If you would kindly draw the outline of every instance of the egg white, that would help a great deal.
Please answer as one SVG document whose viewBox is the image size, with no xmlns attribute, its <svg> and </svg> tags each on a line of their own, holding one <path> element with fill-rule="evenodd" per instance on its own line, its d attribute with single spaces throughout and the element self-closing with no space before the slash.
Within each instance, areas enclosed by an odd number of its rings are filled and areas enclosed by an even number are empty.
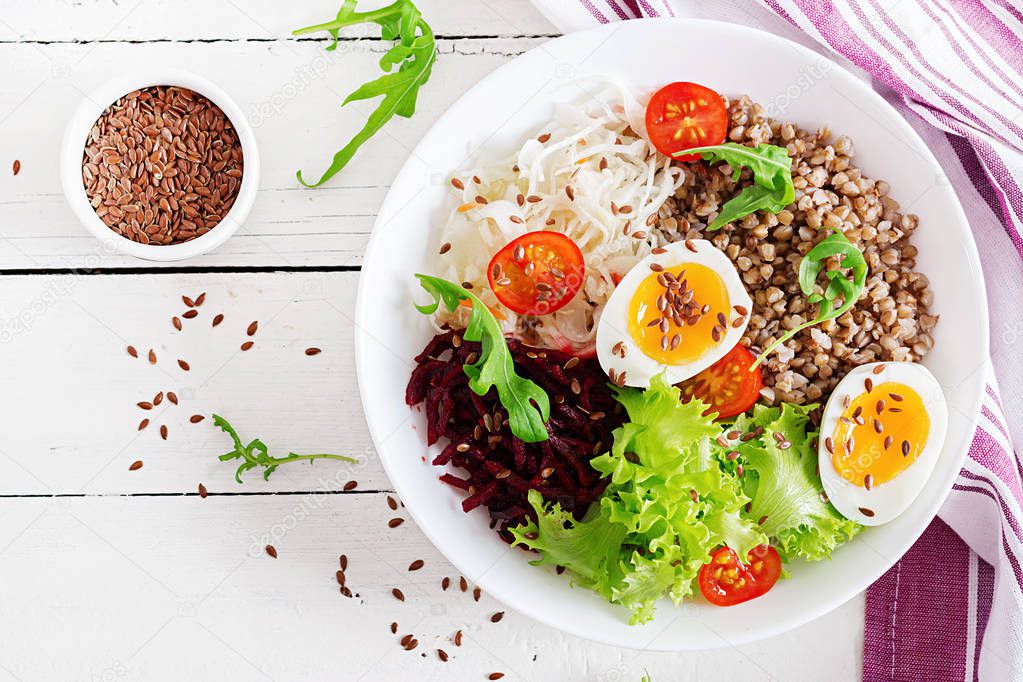
<svg viewBox="0 0 1023 682">
<path fill-rule="evenodd" d="M 665 253 L 652 254 L 637 263 L 621 280 L 610 297 L 598 321 L 596 339 L 597 358 L 605 372 L 614 369 L 616 373 L 626 372 L 625 386 L 648 387 L 652 378 L 664 370 L 668 383 L 675 384 L 689 378 L 717 362 L 739 342 L 747 326 L 753 307 L 752 301 L 744 286 L 734 265 L 728 257 L 707 240 L 689 240 L 695 251 L 688 249 L 684 241 L 665 245 Z M 713 269 L 723 282 L 728 294 L 730 306 L 743 306 L 749 311 L 740 327 L 734 328 L 729 325 L 722 342 L 692 362 L 676 365 L 665 365 L 645 354 L 634 341 L 628 331 L 628 317 L 630 304 L 640 283 L 652 273 L 650 266 L 655 262 L 666 269 L 690 263 L 698 264 Z M 623 358 L 612 353 L 612 348 L 621 341 L 627 349 Z"/>
<path fill-rule="evenodd" d="M 831 503 L 845 517 L 867 526 L 884 524 L 902 514 L 918 495 L 930 477 L 942 449 L 948 424 L 948 413 L 945 395 L 932 373 L 920 364 L 906 362 L 878 362 L 859 366 L 847 374 L 839 383 L 828 401 L 821 420 L 819 445 L 819 465 L 822 484 Z M 880 484 L 875 483 L 870 491 L 846 480 L 838 473 L 824 444 L 825 438 L 833 433 L 844 411 L 843 402 L 846 396 L 854 399 L 865 392 L 864 381 L 868 377 L 876 385 L 886 382 L 897 382 L 907 385 L 919 394 L 930 421 L 929 433 L 923 449 L 915 461 L 890 481 Z M 873 510 L 874 516 L 867 516 L 860 511 L 861 507 Z M 884 365 L 884 371 L 877 375 L 873 374 L 874 367 Z"/>
</svg>

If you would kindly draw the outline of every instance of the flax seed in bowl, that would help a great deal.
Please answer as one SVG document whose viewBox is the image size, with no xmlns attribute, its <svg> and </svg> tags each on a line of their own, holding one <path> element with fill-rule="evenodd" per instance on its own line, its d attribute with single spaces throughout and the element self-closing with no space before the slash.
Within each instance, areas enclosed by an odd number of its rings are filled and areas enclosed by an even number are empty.
<svg viewBox="0 0 1023 682">
<path fill-rule="evenodd" d="M 178 70 L 117 79 L 94 92 L 75 112 L 64 138 L 61 165 L 62 184 L 70 206 L 87 229 L 111 250 L 150 260 L 171 261 L 198 255 L 219 246 L 241 225 L 252 205 L 258 184 L 259 162 L 254 136 L 242 111 L 220 88 L 195 75 Z"/>
</svg>

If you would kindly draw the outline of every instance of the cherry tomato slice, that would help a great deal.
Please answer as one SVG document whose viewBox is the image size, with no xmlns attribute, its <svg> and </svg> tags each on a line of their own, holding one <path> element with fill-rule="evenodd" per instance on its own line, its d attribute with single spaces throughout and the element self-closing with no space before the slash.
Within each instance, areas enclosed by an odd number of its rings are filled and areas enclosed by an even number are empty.
<svg viewBox="0 0 1023 682">
<path fill-rule="evenodd" d="M 728 114 L 722 97 L 716 92 L 699 84 L 687 82 L 676 82 L 665 86 L 653 94 L 646 108 L 645 119 L 648 136 L 656 149 L 667 156 L 689 148 L 721 144 L 725 139 L 728 127 Z M 699 158 L 698 153 L 674 157 L 682 161 L 691 161 Z"/>
<path fill-rule="evenodd" d="M 704 417 L 716 411 L 719 419 L 735 416 L 746 411 L 758 400 L 763 384 L 762 374 L 759 366 L 750 370 L 756 359 L 749 350 L 740 344 L 736 346 L 717 362 L 679 385 L 684 403 L 696 397 L 711 406 L 704 413 Z"/>
<path fill-rule="evenodd" d="M 585 266 L 583 255 L 574 241 L 563 233 L 550 231 L 533 231 L 520 236 L 510 242 L 494 255 L 488 267 L 488 281 L 499 301 L 508 308 L 518 314 L 542 315 L 552 313 L 567 304 L 579 290 L 584 280 Z"/>
<path fill-rule="evenodd" d="M 728 547 L 722 547 L 713 553 L 710 561 L 701 568 L 698 581 L 701 592 L 710 603 L 720 606 L 730 606 L 754 599 L 768 592 L 778 580 L 782 569 L 781 560 L 776 550 L 768 545 L 759 545 L 749 552 L 746 563 L 741 563 L 736 552 Z"/>
</svg>

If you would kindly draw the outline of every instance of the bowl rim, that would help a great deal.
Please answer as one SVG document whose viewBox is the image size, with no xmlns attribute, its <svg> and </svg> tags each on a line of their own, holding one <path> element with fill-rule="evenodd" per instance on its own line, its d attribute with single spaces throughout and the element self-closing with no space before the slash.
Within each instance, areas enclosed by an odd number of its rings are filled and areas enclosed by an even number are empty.
<svg viewBox="0 0 1023 682">
<path fill-rule="evenodd" d="M 928 520 L 903 537 L 893 549 L 897 557 L 869 575 L 869 581 L 864 586 L 803 609 L 795 617 L 780 619 L 775 624 L 755 630 L 730 633 L 727 640 L 706 626 L 713 636 L 701 639 L 699 643 L 667 642 L 659 638 L 644 644 L 621 640 L 591 629 L 584 633 L 581 628 L 568 628 L 544 612 L 523 609 L 516 603 L 514 594 L 479 582 L 490 595 L 508 607 L 557 630 L 594 641 L 619 647 L 658 651 L 678 651 L 721 648 L 757 641 L 786 632 L 814 620 L 839 607 L 862 592 L 896 563 L 912 546 L 934 518 L 949 493 L 968 450 L 968 439 L 960 453 L 953 453 L 955 474 L 939 482 L 942 491 L 931 504 L 933 511 L 928 510 Z M 906 134 L 920 153 L 937 168 L 943 167 L 914 128 L 869 84 L 826 56 L 781 36 L 751 27 L 718 20 L 679 17 L 675 18 L 643 19 L 604 25 L 554 38 L 494 70 L 453 101 L 423 137 L 397 175 L 392 187 L 407 174 L 411 174 L 437 124 L 478 89 L 504 77 L 505 71 L 525 55 L 543 50 L 553 43 L 574 39 L 581 34 L 600 35 L 616 31 L 624 24 L 635 30 L 646 24 L 672 22 L 681 30 L 700 30 L 706 28 L 772 41 L 790 48 L 807 58 L 830 63 L 828 67 L 859 89 L 863 96 L 892 114 L 892 120 L 900 132 Z M 989 315 L 981 262 L 969 223 L 954 188 L 948 187 L 955 210 L 949 221 L 964 227 L 963 254 L 979 282 L 977 305 L 980 325 L 978 332 L 985 357 L 989 348 Z M 375 383 L 371 367 L 367 365 L 366 349 L 375 339 L 364 323 L 373 304 L 373 293 L 363 272 L 359 280 L 355 317 L 356 335 L 354 340 L 356 372 L 360 390 Z M 381 205 L 363 261 L 363 271 L 378 259 L 377 253 L 394 245 L 373 238 L 404 206 L 404 198 L 390 191 Z M 440 548 L 448 546 L 442 536 L 444 530 L 425 522 L 413 504 L 405 509 L 435 547 L 459 570 L 466 574 L 466 563 L 460 555 L 452 555 Z M 368 401 L 361 395 L 364 412 L 374 445 L 386 441 L 390 434 L 384 430 L 383 419 L 376 418 Z M 984 384 L 980 381 L 970 398 L 974 406 L 972 414 L 965 414 L 964 430 L 971 434 L 978 424 Z M 378 456 L 390 479 L 395 482 L 393 464 L 388 457 L 380 456 L 378 446 Z M 399 483 L 394 483 L 397 493 L 402 494 Z M 567 580 L 563 589 L 572 589 Z"/>
<path fill-rule="evenodd" d="M 152 261 L 176 261 L 203 254 L 220 246 L 237 231 L 249 214 L 258 192 L 260 173 L 260 162 L 257 143 L 251 124 L 243 111 L 223 89 L 208 79 L 188 70 L 167 67 L 138 69 L 111 78 L 89 92 L 74 111 L 67 124 L 61 144 L 59 173 L 63 190 L 69 206 L 86 230 L 102 242 L 106 250 Z M 82 156 L 89 131 L 106 108 L 120 97 L 139 89 L 154 86 L 176 86 L 191 90 L 207 98 L 221 109 L 235 128 L 242 150 L 244 167 L 238 194 L 232 207 L 216 226 L 206 233 L 187 242 L 164 245 L 142 244 L 114 232 L 96 214 L 89 201 L 81 175 Z"/>
</svg>

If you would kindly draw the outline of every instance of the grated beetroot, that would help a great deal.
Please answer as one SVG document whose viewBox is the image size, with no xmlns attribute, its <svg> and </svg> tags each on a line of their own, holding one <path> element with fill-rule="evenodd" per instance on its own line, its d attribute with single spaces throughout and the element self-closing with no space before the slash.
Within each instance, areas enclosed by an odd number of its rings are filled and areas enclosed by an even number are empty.
<svg viewBox="0 0 1023 682">
<path fill-rule="evenodd" d="M 607 449 L 612 442 L 611 431 L 622 423 L 621 408 L 612 395 L 607 377 L 594 359 L 580 359 L 569 370 L 564 367 L 574 356 L 559 351 L 531 348 L 509 338 L 508 343 L 518 373 L 544 388 L 551 400 L 551 416 L 547 426 L 550 439 L 539 443 L 526 443 L 511 434 L 495 388 L 482 397 L 472 392 L 462 366 L 479 354 L 480 343 L 461 341 L 460 332 L 449 330 L 433 338 L 418 357 L 406 391 L 406 402 L 411 406 L 421 405 L 426 416 L 428 445 L 447 438 L 447 444 L 433 460 L 433 465 L 458 467 L 469 473 L 466 479 L 449 472 L 441 475 L 440 480 L 468 494 L 461 504 L 466 513 L 482 505 L 489 510 L 492 525 L 505 540 L 512 539 L 506 528 L 536 515 L 527 501 L 527 492 L 533 488 L 579 518 L 602 493 L 607 483 L 587 462 Z"/>
</svg>

